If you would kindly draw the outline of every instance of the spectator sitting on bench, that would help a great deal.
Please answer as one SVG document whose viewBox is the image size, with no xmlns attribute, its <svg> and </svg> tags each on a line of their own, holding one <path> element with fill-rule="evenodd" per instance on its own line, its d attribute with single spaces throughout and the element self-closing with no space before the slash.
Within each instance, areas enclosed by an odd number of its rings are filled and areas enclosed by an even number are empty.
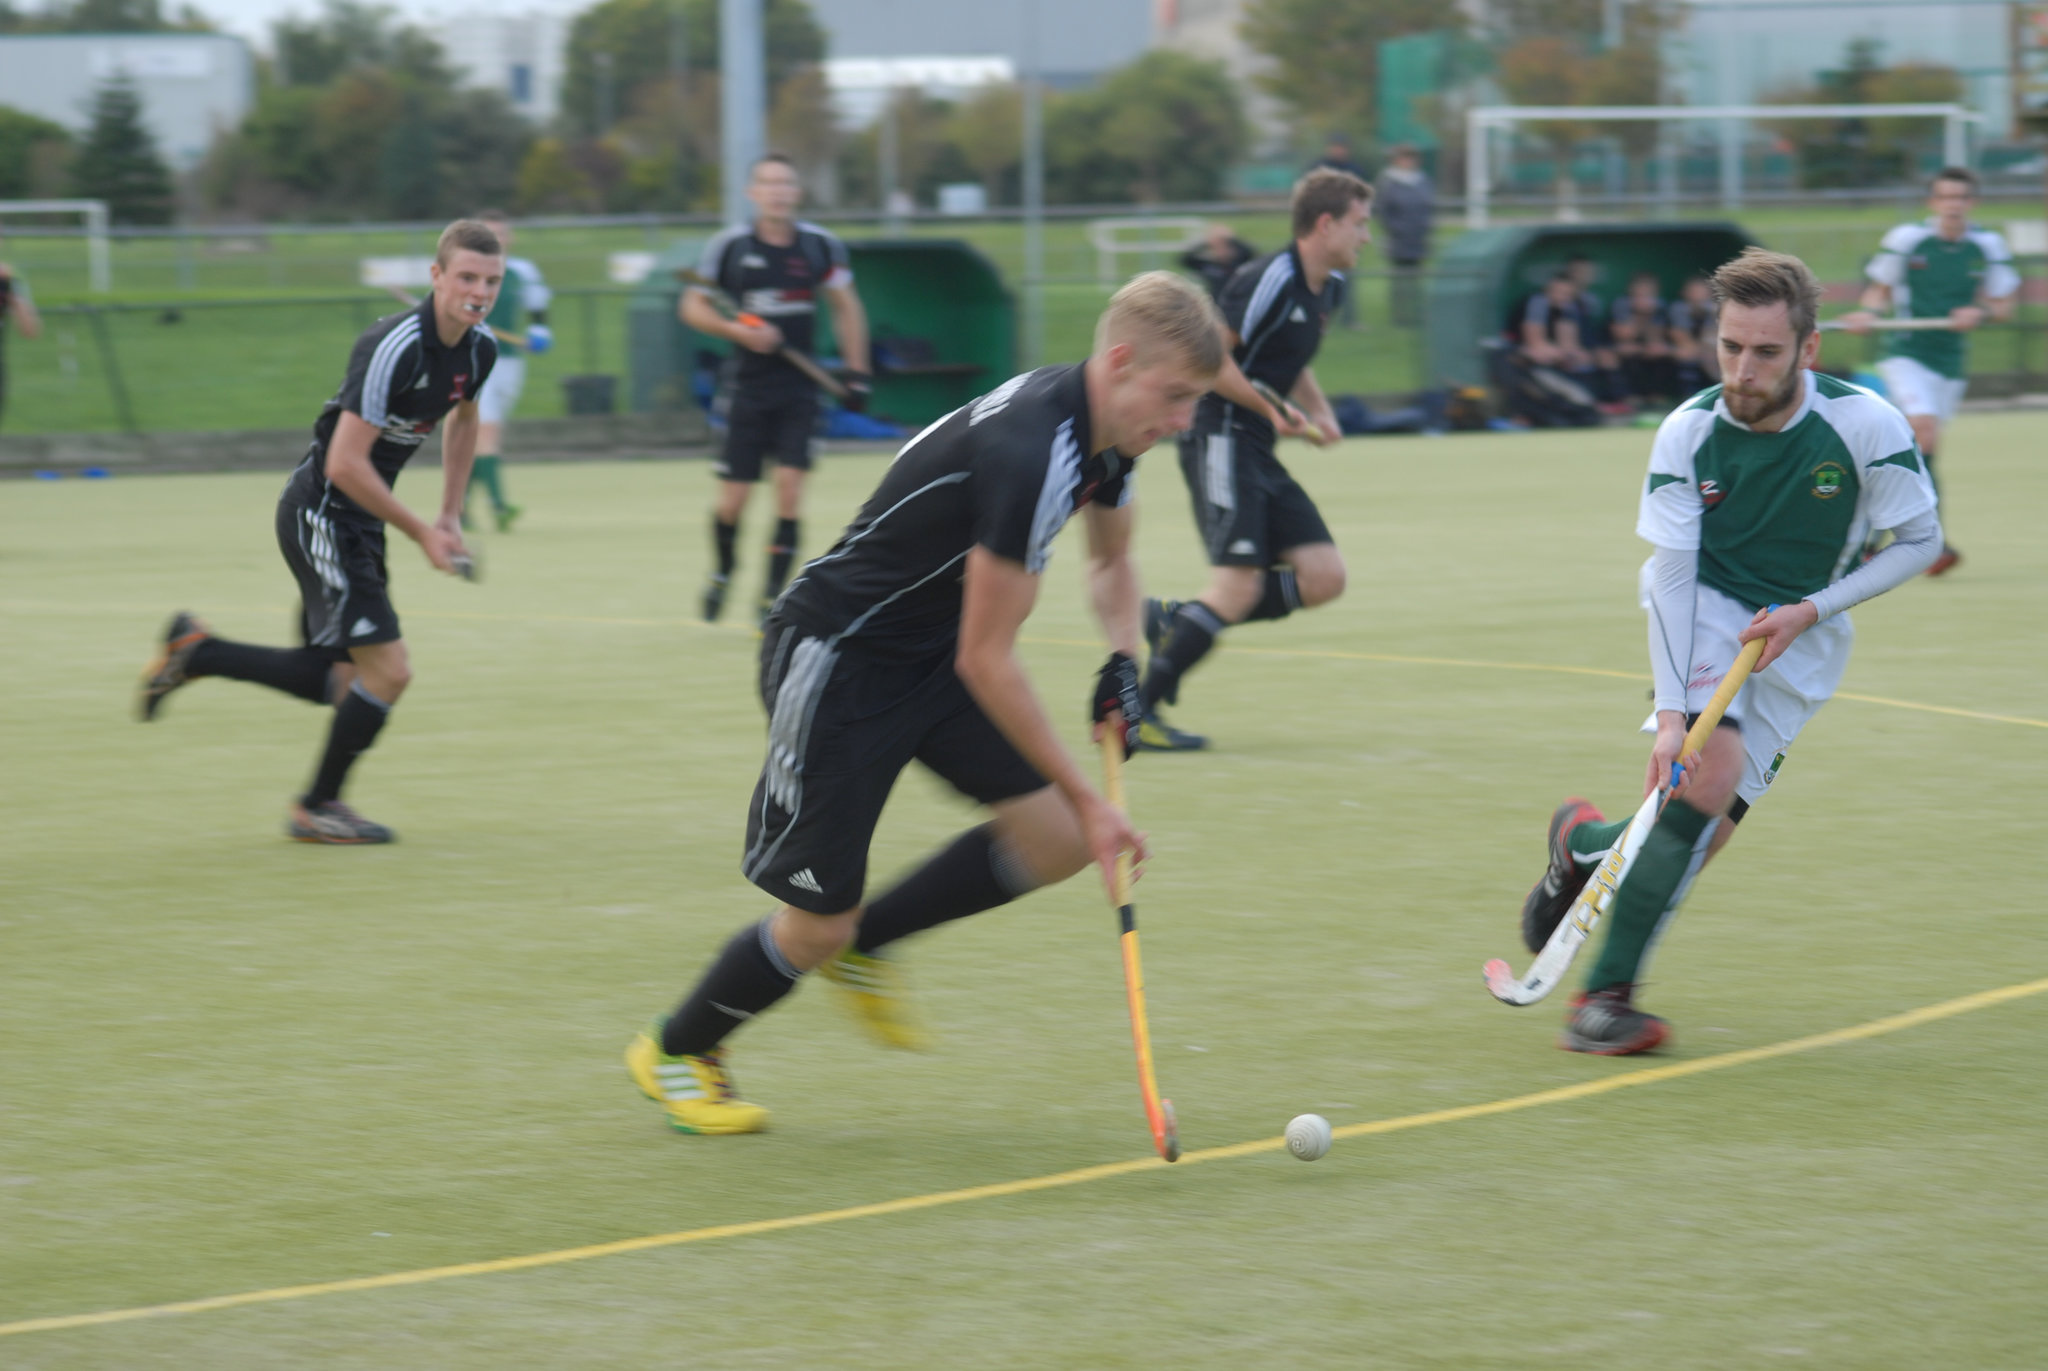
<svg viewBox="0 0 2048 1371">
<path fill-rule="evenodd" d="M 1531 364 L 1557 370 L 1584 382 L 1596 372 L 1595 359 L 1583 341 L 1578 284 L 1569 270 L 1561 269 L 1523 303 L 1514 332 L 1514 341 L 1520 354 Z"/>
<path fill-rule="evenodd" d="M 1720 380 L 1720 370 L 1718 357 L 1717 310 L 1706 276 L 1694 276 L 1682 286 L 1680 298 L 1669 306 L 1667 324 L 1680 397 L 1689 396 Z"/>
<path fill-rule="evenodd" d="M 1608 325 L 1630 400 L 1638 402 L 1671 398 L 1676 381 L 1667 305 L 1661 298 L 1658 276 L 1651 272 L 1638 272 L 1631 278 L 1627 293 L 1614 301 Z"/>
</svg>

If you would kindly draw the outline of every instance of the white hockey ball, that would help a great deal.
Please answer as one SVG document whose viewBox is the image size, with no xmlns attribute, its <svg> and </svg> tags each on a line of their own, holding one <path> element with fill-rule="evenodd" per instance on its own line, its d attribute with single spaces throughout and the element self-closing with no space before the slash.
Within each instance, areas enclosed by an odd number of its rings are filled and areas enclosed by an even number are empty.
<svg viewBox="0 0 2048 1371">
<path fill-rule="evenodd" d="M 1302 1114 L 1290 1121 L 1285 1130 L 1285 1136 L 1289 1151 L 1300 1161 L 1314 1161 L 1326 1155 L 1331 1148 L 1333 1136 L 1332 1127 L 1328 1120 L 1317 1114 Z"/>
</svg>

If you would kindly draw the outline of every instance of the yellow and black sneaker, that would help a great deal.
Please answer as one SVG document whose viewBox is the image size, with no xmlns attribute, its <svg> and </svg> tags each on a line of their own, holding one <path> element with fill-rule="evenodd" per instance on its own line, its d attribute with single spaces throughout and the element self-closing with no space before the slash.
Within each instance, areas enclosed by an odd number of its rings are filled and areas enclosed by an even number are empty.
<svg viewBox="0 0 2048 1371">
<path fill-rule="evenodd" d="M 1136 749 L 1150 751 L 1191 751 L 1207 749 L 1210 740 L 1205 736 L 1184 731 L 1167 724 L 1155 709 L 1142 715 L 1136 737 Z"/>
<path fill-rule="evenodd" d="M 847 991 L 846 1001 L 869 1034 L 884 1046 L 914 1051 L 927 1049 L 930 1039 L 913 1009 L 901 968 L 889 957 L 859 953 L 850 946 L 818 968 L 822 976 Z"/>
<path fill-rule="evenodd" d="M 672 1128 L 685 1134 L 728 1135 L 761 1132 L 768 1126 L 768 1110 L 737 1098 L 723 1063 L 723 1053 L 717 1050 L 701 1055 L 668 1055 L 660 1049 L 658 1024 L 636 1036 L 625 1052 L 625 1063 L 636 1085 L 647 1097 L 663 1105 Z"/>
<path fill-rule="evenodd" d="M 1149 598 L 1145 601 L 1143 615 L 1143 631 L 1150 653 L 1156 655 L 1162 650 L 1171 630 L 1173 621 L 1183 603 L 1179 600 L 1155 598 Z"/>
<path fill-rule="evenodd" d="M 193 651 L 211 635 L 208 626 L 196 616 L 180 610 L 170 621 L 164 633 L 162 650 L 145 671 L 138 690 L 137 711 L 140 721 L 153 721 L 166 696 L 187 682 L 186 669 Z"/>
</svg>

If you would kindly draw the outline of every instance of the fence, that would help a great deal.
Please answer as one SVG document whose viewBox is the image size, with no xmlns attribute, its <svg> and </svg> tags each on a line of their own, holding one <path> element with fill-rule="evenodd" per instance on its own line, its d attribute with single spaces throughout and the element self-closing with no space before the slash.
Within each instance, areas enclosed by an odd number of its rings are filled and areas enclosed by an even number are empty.
<svg viewBox="0 0 2048 1371">
<path fill-rule="evenodd" d="M 42 256 L 57 239 L 9 241 L 10 255 L 44 300 L 45 338 L 7 340 L 7 406 L 0 433 L 170 432 L 306 426 L 339 382 L 350 342 L 370 321 L 396 307 L 389 297 L 354 286 L 357 262 L 371 251 L 419 252 L 419 232 L 401 228 L 379 234 L 294 234 L 263 252 L 196 264 L 195 279 L 212 293 L 198 298 L 168 289 L 158 298 L 56 303 Z M 551 315 L 558 346 L 531 367 L 520 418 L 555 417 L 566 412 L 560 379 L 573 373 L 627 374 L 627 288 L 601 284 L 609 252 L 665 243 L 669 228 L 637 224 L 523 229 L 518 248 L 540 261 L 559 289 Z M 1394 324 L 1387 275 L 1370 255 L 1355 276 L 1355 328 L 1332 328 L 1315 366 L 1329 394 L 1397 395 L 1429 384 L 1419 328 Z M 1815 223 L 1812 211 L 1755 211 L 1742 221 L 1757 239 L 1808 258 L 1826 282 L 1854 282 L 1877 235 L 1899 217 L 1896 208 L 1878 208 Z M 1048 281 L 1044 288 L 1047 360 L 1083 357 L 1109 287 L 1095 281 L 1095 253 L 1081 221 L 1048 232 Z M 1987 330 L 1971 344 L 1978 394 L 2048 389 L 2048 311 L 2038 301 L 2024 306 L 2022 326 Z M 172 239 L 117 241 L 116 279 L 175 283 L 181 270 Z M 919 231 L 970 237 L 1014 283 L 1022 270 L 1021 228 L 1013 223 L 923 225 Z M 1281 215 L 1255 212 L 1233 216 L 1233 228 L 1256 245 L 1272 246 L 1286 237 Z M 1825 355 L 1829 365 L 1860 365 L 1874 344 L 1831 334 Z M 275 279 L 311 293 L 284 299 L 267 282 Z M 83 290 L 84 245 L 69 243 Z M 1132 260 L 1129 271 L 1163 262 Z"/>
</svg>

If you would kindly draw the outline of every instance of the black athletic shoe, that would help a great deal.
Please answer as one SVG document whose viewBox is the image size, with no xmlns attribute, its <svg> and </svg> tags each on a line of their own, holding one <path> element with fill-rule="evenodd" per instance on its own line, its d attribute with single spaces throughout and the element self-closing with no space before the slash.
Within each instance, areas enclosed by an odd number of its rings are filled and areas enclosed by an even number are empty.
<svg viewBox="0 0 2048 1371">
<path fill-rule="evenodd" d="M 728 588 L 728 578 L 715 575 L 709 579 L 703 592 L 701 602 L 702 616 L 706 623 L 716 623 L 722 612 Z"/>
<path fill-rule="evenodd" d="M 180 610 L 170 621 L 164 633 L 162 651 L 146 670 L 138 690 L 137 711 L 140 721 L 154 721 L 164 699 L 187 681 L 185 670 L 194 649 L 211 634 L 203 620 Z"/>
<path fill-rule="evenodd" d="M 1580 866 L 1569 848 L 1569 836 L 1580 823 L 1604 821 L 1601 811 L 1586 800 L 1574 797 L 1557 806 L 1550 822 L 1548 840 L 1549 857 L 1546 872 L 1527 897 L 1522 912 L 1522 932 L 1525 944 L 1531 952 L 1540 952 L 1592 874 L 1593 866 Z"/>
<path fill-rule="evenodd" d="M 1597 1055 L 1619 1056 L 1648 1052 L 1665 1042 L 1669 1036 L 1669 1025 L 1662 1019 L 1635 1008 L 1631 1002 L 1633 985 L 1622 985 L 1577 995 L 1572 1004 L 1559 1045 L 1566 1050 Z"/>
<path fill-rule="evenodd" d="M 1183 603 L 1177 600 L 1149 598 L 1145 601 L 1143 624 L 1144 636 L 1150 653 L 1155 656 L 1161 651 L 1171 629 L 1172 621 Z"/>
<path fill-rule="evenodd" d="M 395 833 L 387 827 L 369 820 L 338 799 L 310 805 L 295 804 L 288 819 L 287 832 L 296 841 L 336 845 L 358 845 L 385 844 L 395 841 Z"/>
</svg>

